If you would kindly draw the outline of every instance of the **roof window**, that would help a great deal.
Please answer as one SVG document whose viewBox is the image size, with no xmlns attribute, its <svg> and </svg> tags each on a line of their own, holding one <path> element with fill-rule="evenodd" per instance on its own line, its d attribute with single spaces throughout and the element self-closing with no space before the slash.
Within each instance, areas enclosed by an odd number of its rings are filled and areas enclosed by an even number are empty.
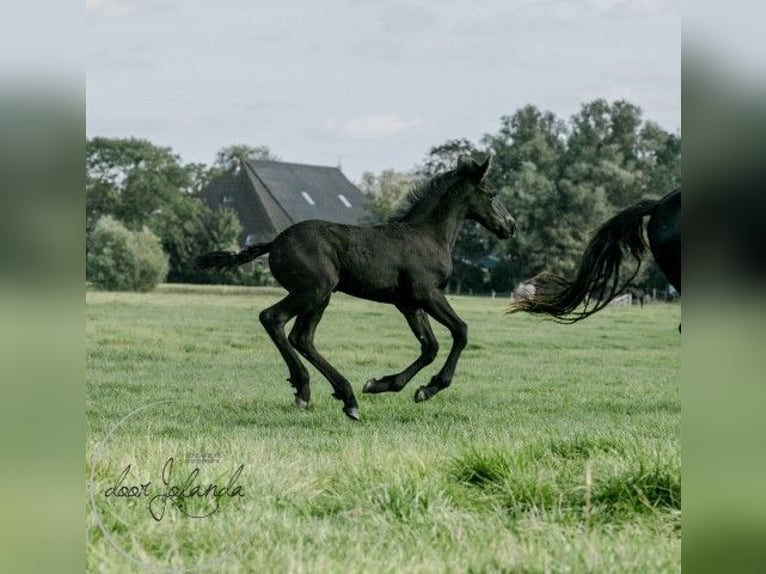
<svg viewBox="0 0 766 574">
<path fill-rule="evenodd" d="M 338 198 L 345 207 L 350 208 L 353 206 L 343 194 L 338 194 Z"/>
<path fill-rule="evenodd" d="M 306 191 L 302 191 L 301 194 L 306 201 L 308 203 L 313 206 L 314 204 L 315 206 L 315 202 L 311 197 Z"/>
</svg>

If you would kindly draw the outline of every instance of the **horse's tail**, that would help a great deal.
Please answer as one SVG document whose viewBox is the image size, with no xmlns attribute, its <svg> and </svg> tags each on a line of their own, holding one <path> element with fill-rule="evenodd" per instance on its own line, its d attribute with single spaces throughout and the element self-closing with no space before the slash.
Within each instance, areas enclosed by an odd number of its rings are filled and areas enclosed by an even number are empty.
<svg viewBox="0 0 766 574">
<path fill-rule="evenodd" d="M 521 311 L 549 315 L 560 322 L 571 323 L 584 319 L 602 309 L 634 279 L 639 270 L 644 252 L 647 247 L 643 232 L 643 218 L 651 214 L 658 204 L 659 200 L 644 200 L 616 214 L 600 227 L 590 241 L 583 255 L 575 278 L 572 282 L 551 273 L 542 273 L 530 281 L 534 283 L 553 283 L 556 287 L 553 293 L 538 289 L 534 295 L 520 298 L 510 306 L 509 313 Z M 635 270 L 625 280 L 621 267 L 627 250 L 637 262 Z"/>
<path fill-rule="evenodd" d="M 269 252 L 273 243 L 271 242 L 252 245 L 238 252 L 226 251 L 215 251 L 206 253 L 197 257 L 195 261 L 197 267 L 202 270 L 213 269 L 219 272 L 228 271 L 238 266 L 253 260 L 259 256 Z"/>
</svg>

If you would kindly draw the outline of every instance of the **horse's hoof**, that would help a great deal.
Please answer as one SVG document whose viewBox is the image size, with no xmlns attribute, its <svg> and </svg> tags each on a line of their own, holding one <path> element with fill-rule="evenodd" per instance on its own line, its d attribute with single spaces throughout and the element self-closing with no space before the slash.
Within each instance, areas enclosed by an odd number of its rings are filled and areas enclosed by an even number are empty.
<svg viewBox="0 0 766 574">
<path fill-rule="evenodd" d="M 353 407 L 349 408 L 344 408 L 343 411 L 350 419 L 357 421 L 359 420 L 359 409 L 356 407 Z"/>
<path fill-rule="evenodd" d="M 429 397 L 429 396 L 426 391 L 426 387 L 420 387 L 415 394 L 414 399 L 415 402 L 421 402 L 426 401 Z"/>
<path fill-rule="evenodd" d="M 370 393 L 374 392 L 374 386 L 377 382 L 374 378 L 370 378 L 364 385 L 362 391 L 364 393 Z"/>
<path fill-rule="evenodd" d="M 307 409 L 309 405 L 308 401 L 305 400 L 297 396 L 295 398 L 295 403 L 296 405 L 299 409 L 303 410 Z"/>
</svg>

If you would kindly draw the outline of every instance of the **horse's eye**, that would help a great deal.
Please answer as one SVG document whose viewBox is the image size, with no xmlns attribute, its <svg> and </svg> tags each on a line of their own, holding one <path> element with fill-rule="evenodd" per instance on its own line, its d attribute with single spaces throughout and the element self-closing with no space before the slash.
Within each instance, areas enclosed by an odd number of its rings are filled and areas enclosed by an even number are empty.
<svg viewBox="0 0 766 574">
<path fill-rule="evenodd" d="M 478 186 L 478 188 L 481 192 L 489 197 L 489 198 L 494 199 L 498 194 L 497 190 L 485 184 Z"/>
</svg>

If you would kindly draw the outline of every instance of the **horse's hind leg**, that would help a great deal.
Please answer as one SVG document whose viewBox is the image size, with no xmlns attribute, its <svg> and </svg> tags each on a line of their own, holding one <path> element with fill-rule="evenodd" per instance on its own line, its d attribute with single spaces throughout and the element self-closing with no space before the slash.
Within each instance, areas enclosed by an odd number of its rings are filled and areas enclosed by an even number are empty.
<svg viewBox="0 0 766 574">
<path fill-rule="evenodd" d="M 417 309 L 399 308 L 405 317 L 413 333 L 421 344 L 421 354 L 415 361 L 399 373 L 382 377 L 381 379 L 371 379 L 366 382 L 363 388 L 363 393 L 376 393 L 392 391 L 398 392 L 423 368 L 433 362 L 438 352 L 438 343 L 429 324 L 428 317 L 423 310 Z"/>
<path fill-rule="evenodd" d="M 288 380 L 295 389 L 295 402 L 301 408 L 305 408 L 310 400 L 309 374 L 299 357 L 288 341 L 284 331 L 285 324 L 300 312 L 305 307 L 303 301 L 304 297 L 297 293 L 291 293 L 274 305 L 262 311 L 259 317 L 262 324 L 279 351 L 288 367 L 289 373 Z"/>
<path fill-rule="evenodd" d="M 343 411 L 350 419 L 359 420 L 359 407 L 350 384 L 316 349 L 314 345 L 314 337 L 317 326 L 329 302 L 329 295 L 324 300 L 298 316 L 289 336 L 289 342 L 296 349 L 330 382 L 334 390 L 334 397 L 342 401 L 344 405 Z"/>
</svg>

